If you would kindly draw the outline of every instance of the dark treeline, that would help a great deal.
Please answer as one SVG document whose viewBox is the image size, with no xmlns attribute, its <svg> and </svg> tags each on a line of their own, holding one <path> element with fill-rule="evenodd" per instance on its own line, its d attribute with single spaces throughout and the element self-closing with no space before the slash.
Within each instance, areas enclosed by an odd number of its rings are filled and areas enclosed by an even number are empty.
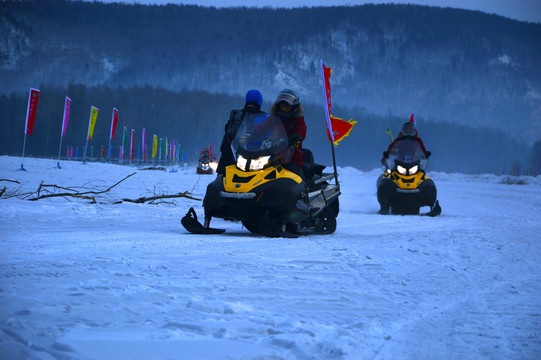
<svg viewBox="0 0 541 360">
<path fill-rule="evenodd" d="M 255 87 L 268 94 L 287 86 L 297 90 L 305 100 L 316 102 L 321 98 L 319 60 L 323 59 L 333 70 L 333 102 L 344 106 L 359 105 L 371 113 L 385 115 L 389 108 L 395 115 L 415 111 L 438 120 L 505 130 L 515 138 L 530 145 L 535 141 L 540 127 L 538 94 L 541 88 L 541 25 L 517 21 L 476 11 L 413 5 L 373 5 L 282 9 L 264 8 L 220 8 L 169 4 L 164 6 L 57 0 L 41 1 L 0 1 L 0 94 L 25 91 L 41 82 L 64 88 L 71 83 L 116 88 L 148 85 L 179 92 L 183 89 L 240 95 L 247 88 Z"/>
<path fill-rule="evenodd" d="M 119 119 L 113 146 L 113 159 L 118 158 L 118 149 L 122 142 L 122 130 L 125 125 L 128 130 L 135 129 L 135 148 L 141 145 L 142 128 L 146 128 L 147 155 L 149 157 L 153 134 L 163 138 L 175 139 L 185 152 L 188 163 L 196 163 L 200 148 L 212 144 L 219 148 L 223 134 L 223 130 L 231 109 L 242 108 L 245 98 L 199 91 L 188 91 L 174 92 L 160 88 L 144 87 L 118 88 L 94 87 L 90 88 L 80 85 L 72 85 L 67 88 L 42 86 L 33 136 L 27 136 L 26 155 L 30 156 L 54 158 L 58 155 L 65 95 L 72 99 L 72 107 L 66 136 L 63 140 L 62 158 L 66 156 L 66 146 L 84 148 L 88 127 L 91 105 L 100 109 L 91 146 L 95 147 L 95 154 L 102 145 L 107 148 L 113 107 L 119 109 Z M 447 123 L 428 121 L 418 114 L 417 121 L 419 131 L 428 149 L 432 151 L 430 170 L 472 173 L 497 173 L 505 167 L 523 166 L 524 171 L 535 162 L 533 152 L 527 147 L 512 140 L 502 132 Z M 358 121 L 351 133 L 336 149 L 337 166 L 350 166 L 364 170 L 370 170 L 379 166 L 379 161 L 390 140 L 385 128 L 389 125 L 395 137 L 403 123 L 409 119 L 410 114 L 381 116 L 367 113 L 363 108 L 346 109 L 333 106 L 333 114 L 346 120 L 351 117 Z M 28 94 L 0 95 L 0 154 L 20 156 L 22 152 Z M 330 166 L 332 162 L 330 145 L 327 139 L 323 107 L 305 103 L 305 116 L 309 131 L 304 146 L 313 150 L 317 162 Z M 270 103 L 265 101 L 263 109 L 268 111 Z M 264 98 L 272 99 L 275 94 L 264 94 Z"/>
</svg>

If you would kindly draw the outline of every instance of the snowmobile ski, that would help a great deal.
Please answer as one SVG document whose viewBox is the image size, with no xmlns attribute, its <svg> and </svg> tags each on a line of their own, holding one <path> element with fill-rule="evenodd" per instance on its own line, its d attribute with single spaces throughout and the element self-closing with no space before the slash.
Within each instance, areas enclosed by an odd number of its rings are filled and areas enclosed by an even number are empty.
<svg viewBox="0 0 541 360">
<path fill-rule="evenodd" d="M 225 229 L 219 229 L 207 227 L 204 226 L 198 221 L 197 216 L 192 206 L 181 220 L 181 223 L 185 229 L 191 233 L 198 234 L 220 234 L 225 232 Z"/>
<path fill-rule="evenodd" d="M 437 199 L 434 205 L 428 213 L 422 215 L 426 216 L 435 217 L 440 215 L 442 211 L 441 206 L 440 208 L 439 202 Z"/>
</svg>

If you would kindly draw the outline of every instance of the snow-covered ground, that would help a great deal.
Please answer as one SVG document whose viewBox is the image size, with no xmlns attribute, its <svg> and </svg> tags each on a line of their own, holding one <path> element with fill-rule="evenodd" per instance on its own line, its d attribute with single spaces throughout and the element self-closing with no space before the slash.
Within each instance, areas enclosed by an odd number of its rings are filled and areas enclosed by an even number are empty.
<svg viewBox="0 0 541 360">
<path fill-rule="evenodd" d="M 228 229 L 224 235 L 201 236 L 189 234 L 180 226 L 180 219 L 192 205 L 202 215 L 201 202 L 184 198 L 166 200 L 157 204 L 115 203 L 118 199 L 188 191 L 201 199 L 213 175 L 196 175 L 194 167 L 176 171 L 138 170 L 134 167 L 99 163 L 61 162 L 62 169 L 55 169 L 56 160 L 24 158 L 26 172 L 18 171 L 22 159 L 0 156 L 0 190 L 7 188 L 0 202 L 0 359 L 369 359 L 541 359 L 541 179 L 523 177 L 525 184 L 505 184 L 498 176 L 433 173 L 443 211 L 441 217 L 379 216 L 374 186 L 379 171 L 363 172 L 350 168 L 339 169 L 342 191 L 337 231 L 332 236 L 310 236 L 294 239 L 257 237 L 249 233 L 241 224 L 214 219 L 212 225 Z M 133 172 L 137 173 L 98 198 L 97 205 L 83 199 L 55 198 L 32 201 L 5 197 L 10 194 L 36 191 L 40 183 L 65 187 L 107 188 Z"/>
</svg>

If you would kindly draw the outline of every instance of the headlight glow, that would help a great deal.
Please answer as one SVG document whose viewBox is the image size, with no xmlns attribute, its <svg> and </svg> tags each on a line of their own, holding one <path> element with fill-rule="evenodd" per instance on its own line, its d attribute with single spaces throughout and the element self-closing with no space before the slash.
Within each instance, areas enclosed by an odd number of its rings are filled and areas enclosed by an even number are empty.
<svg viewBox="0 0 541 360">
<path fill-rule="evenodd" d="M 236 164 L 239 169 L 244 171 L 246 170 L 247 160 L 248 159 L 246 159 L 240 155 L 239 155 L 237 159 L 237 164 Z"/>
<path fill-rule="evenodd" d="M 271 156 L 269 154 L 268 156 L 264 156 L 257 159 L 252 159 L 250 165 L 250 170 L 252 170 L 254 171 L 263 169 L 265 165 L 267 165 L 268 162 Z"/>
<path fill-rule="evenodd" d="M 400 174 L 406 175 L 407 171 L 406 168 L 403 167 L 399 165 L 397 165 L 397 169 Z"/>
<path fill-rule="evenodd" d="M 416 174 L 419 168 L 419 166 L 417 165 L 414 166 L 409 169 L 409 174 L 412 175 Z"/>
</svg>

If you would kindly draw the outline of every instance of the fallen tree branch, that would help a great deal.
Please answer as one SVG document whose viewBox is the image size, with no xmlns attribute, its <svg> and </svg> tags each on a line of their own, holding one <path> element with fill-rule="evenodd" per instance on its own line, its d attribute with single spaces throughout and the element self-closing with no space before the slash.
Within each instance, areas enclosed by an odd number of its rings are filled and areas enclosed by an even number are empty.
<svg viewBox="0 0 541 360">
<path fill-rule="evenodd" d="M 19 184 L 21 183 L 18 181 L 6 179 L 0 179 L 0 181 L 4 181 L 11 182 Z"/>
<path fill-rule="evenodd" d="M 160 199 L 180 198 L 183 197 L 193 200 L 200 201 L 202 200 L 191 196 L 189 192 L 185 191 L 186 192 L 182 193 L 168 195 L 164 195 L 166 194 L 149 197 L 143 197 L 136 199 L 122 199 L 123 202 L 139 203 L 143 203 Z"/>
<path fill-rule="evenodd" d="M 59 187 L 55 185 L 43 185 L 43 181 L 40 185 L 37 191 L 37 196 L 28 200 L 35 201 L 46 198 L 57 197 L 74 197 L 92 200 L 95 204 L 96 200 L 94 196 L 89 196 L 89 194 L 95 195 L 99 195 L 108 192 L 119 184 L 127 179 L 132 176 L 136 174 L 136 172 L 127 176 L 115 184 L 104 190 L 100 191 L 71 192 L 59 193 L 52 193 L 43 195 L 39 195 L 42 188 L 49 187 L 65 189 L 68 189 L 66 188 Z"/>
</svg>

